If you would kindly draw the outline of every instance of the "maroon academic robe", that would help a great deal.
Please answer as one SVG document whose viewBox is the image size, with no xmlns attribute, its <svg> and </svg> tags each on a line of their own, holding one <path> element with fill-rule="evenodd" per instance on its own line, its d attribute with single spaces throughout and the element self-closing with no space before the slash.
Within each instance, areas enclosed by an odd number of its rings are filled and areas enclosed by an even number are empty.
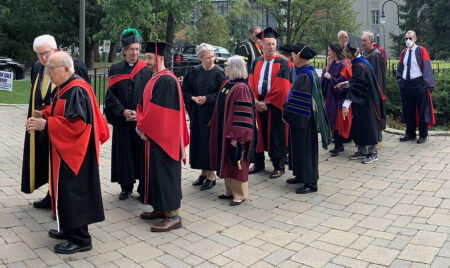
<svg viewBox="0 0 450 268">
<path fill-rule="evenodd" d="M 256 129 L 255 124 L 255 111 L 254 98 L 251 90 L 245 82 L 245 80 L 229 80 L 224 83 L 219 92 L 213 115 L 210 122 L 210 161 L 212 170 L 217 170 L 219 178 L 232 178 L 244 182 L 248 181 L 248 173 L 251 147 L 253 148 L 252 144 Z M 231 164 L 228 159 L 231 147 L 231 140 L 237 140 L 241 145 L 243 153 L 241 161 L 242 170 Z"/>
</svg>

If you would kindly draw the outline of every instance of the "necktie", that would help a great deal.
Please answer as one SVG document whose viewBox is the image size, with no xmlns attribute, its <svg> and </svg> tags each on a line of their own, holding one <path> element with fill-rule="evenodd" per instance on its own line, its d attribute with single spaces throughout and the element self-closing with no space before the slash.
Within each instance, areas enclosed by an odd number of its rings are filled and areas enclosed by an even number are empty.
<svg viewBox="0 0 450 268">
<path fill-rule="evenodd" d="M 410 48 L 408 51 L 407 69 L 406 72 L 406 80 L 410 80 L 411 64 L 411 57 L 412 51 Z"/>
<path fill-rule="evenodd" d="M 265 97 L 266 93 L 267 95 L 268 87 L 268 79 L 270 67 L 270 61 L 266 61 L 266 67 L 264 72 L 264 76 L 262 86 L 262 97 Z"/>
<path fill-rule="evenodd" d="M 49 75 L 46 73 L 43 78 L 43 80 L 41 86 L 41 93 L 42 99 L 44 99 L 46 94 L 47 89 L 48 87 Z"/>
</svg>

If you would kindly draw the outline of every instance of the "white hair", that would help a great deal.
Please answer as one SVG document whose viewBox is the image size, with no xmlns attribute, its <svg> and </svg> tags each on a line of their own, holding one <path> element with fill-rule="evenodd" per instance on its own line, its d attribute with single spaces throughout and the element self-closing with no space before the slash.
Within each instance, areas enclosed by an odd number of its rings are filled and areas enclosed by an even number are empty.
<svg viewBox="0 0 450 268">
<path fill-rule="evenodd" d="M 52 49 L 56 49 L 57 48 L 57 44 L 54 37 L 50 35 L 42 35 L 35 38 L 33 44 L 33 49 L 36 53 L 36 48 L 41 46 L 45 44 L 48 44 Z"/>
<path fill-rule="evenodd" d="M 362 32 L 362 36 L 365 36 L 363 35 L 368 36 L 366 37 L 370 40 L 368 41 L 374 42 L 375 38 L 375 36 L 373 32 L 369 30 L 364 31 Z"/>
<path fill-rule="evenodd" d="M 213 51 L 214 53 L 214 47 L 206 43 L 202 43 L 195 48 L 196 52 L 196 56 L 199 58 L 201 58 L 202 57 L 204 52 L 207 51 Z"/>
<path fill-rule="evenodd" d="M 73 59 L 72 58 L 68 53 L 64 52 L 60 52 L 60 56 L 59 59 L 61 63 L 68 67 L 72 75 L 75 72 L 74 67 Z"/>
<path fill-rule="evenodd" d="M 348 36 L 347 32 L 342 30 L 338 32 L 337 37 L 339 37 L 337 38 L 342 37 L 340 36 L 344 34 Z"/>
<path fill-rule="evenodd" d="M 236 55 L 227 59 L 228 65 L 230 69 L 230 77 L 228 77 L 232 80 L 239 79 L 247 79 L 248 76 L 246 63 L 245 62 L 240 56 Z"/>
<path fill-rule="evenodd" d="M 416 35 L 415 31 L 411 30 L 409 30 L 405 33 L 408 34 L 412 34 L 414 38 L 417 38 Z"/>
</svg>

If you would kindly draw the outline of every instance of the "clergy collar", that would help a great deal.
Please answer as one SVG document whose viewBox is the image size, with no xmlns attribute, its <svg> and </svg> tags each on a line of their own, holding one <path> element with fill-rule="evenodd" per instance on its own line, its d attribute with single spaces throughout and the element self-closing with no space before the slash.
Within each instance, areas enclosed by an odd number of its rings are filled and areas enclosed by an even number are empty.
<svg viewBox="0 0 450 268">
<path fill-rule="evenodd" d="M 129 63 L 125 58 L 125 61 L 127 65 L 128 66 L 132 67 L 136 65 L 139 60 L 139 58 L 133 63 Z"/>
</svg>

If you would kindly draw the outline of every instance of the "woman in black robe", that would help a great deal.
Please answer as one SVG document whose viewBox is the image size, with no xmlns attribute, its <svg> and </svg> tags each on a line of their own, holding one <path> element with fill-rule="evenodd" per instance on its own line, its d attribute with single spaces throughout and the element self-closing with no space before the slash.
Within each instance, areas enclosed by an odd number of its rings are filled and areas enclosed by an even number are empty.
<svg viewBox="0 0 450 268">
<path fill-rule="evenodd" d="M 201 170 L 200 177 L 192 184 L 195 186 L 202 185 L 200 189 L 205 191 L 215 185 L 216 178 L 214 173 L 211 169 L 209 154 L 209 148 L 210 132 L 207 126 L 212 117 L 217 97 L 217 93 L 222 82 L 226 80 L 224 70 L 220 67 L 214 64 L 215 57 L 213 47 L 204 43 L 197 46 L 196 51 L 197 55 L 201 62 L 201 65 L 196 66 L 185 75 L 182 87 L 183 97 L 190 119 L 190 152 L 189 157 L 191 168 Z"/>
</svg>

